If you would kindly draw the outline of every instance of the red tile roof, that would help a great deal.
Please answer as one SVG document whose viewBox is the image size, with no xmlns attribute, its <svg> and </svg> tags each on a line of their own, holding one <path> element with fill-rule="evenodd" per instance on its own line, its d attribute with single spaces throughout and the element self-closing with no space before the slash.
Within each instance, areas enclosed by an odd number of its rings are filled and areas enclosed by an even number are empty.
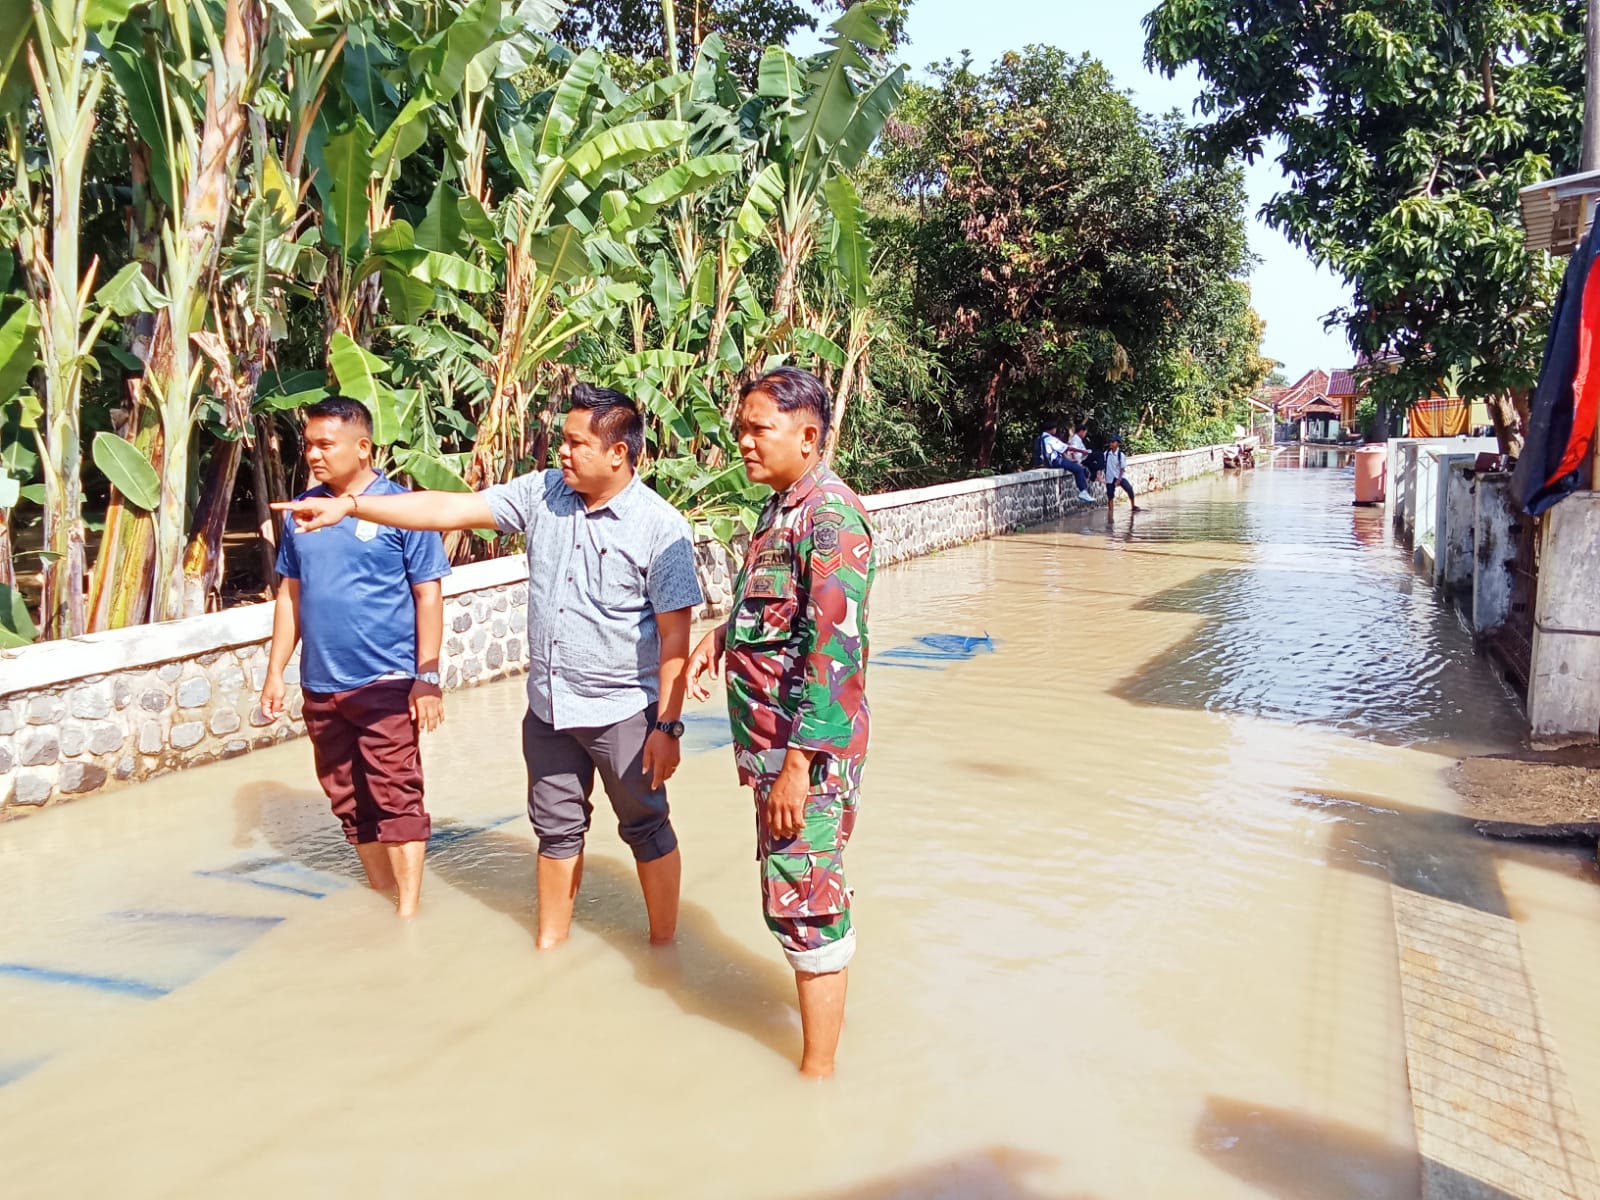
<svg viewBox="0 0 1600 1200">
<path fill-rule="evenodd" d="M 1333 371 L 1327 390 L 1328 396 L 1337 398 L 1352 397 L 1358 395 L 1358 387 L 1355 380 L 1352 368 L 1341 368 Z"/>
<path fill-rule="evenodd" d="M 1329 378 L 1327 374 L 1319 369 L 1309 372 L 1275 399 L 1274 403 L 1279 416 L 1290 420 L 1316 398 L 1327 396 Z"/>
</svg>

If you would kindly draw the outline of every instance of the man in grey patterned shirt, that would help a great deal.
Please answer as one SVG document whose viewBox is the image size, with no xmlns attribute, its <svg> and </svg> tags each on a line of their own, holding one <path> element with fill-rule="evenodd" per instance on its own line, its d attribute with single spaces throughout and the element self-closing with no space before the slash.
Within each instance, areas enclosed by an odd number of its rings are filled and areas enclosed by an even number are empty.
<svg viewBox="0 0 1600 1200">
<path fill-rule="evenodd" d="M 278 506 L 293 513 L 302 532 L 334 524 L 346 516 L 412 530 L 497 529 L 525 534 L 529 569 L 529 709 L 522 729 L 529 779 L 529 814 L 538 837 L 539 949 L 549 949 L 566 940 L 581 879 L 583 846 L 592 810 L 589 800 L 597 769 L 625 839 L 635 856 L 653 943 L 670 943 L 676 934 L 681 866 L 664 785 L 678 767 L 691 613 L 701 601 L 688 522 L 635 475 L 645 431 L 636 405 L 619 392 L 578 384 L 573 390 L 556 469 L 528 474 L 477 493 L 416 492 L 380 497 L 309 498 Z"/>
</svg>

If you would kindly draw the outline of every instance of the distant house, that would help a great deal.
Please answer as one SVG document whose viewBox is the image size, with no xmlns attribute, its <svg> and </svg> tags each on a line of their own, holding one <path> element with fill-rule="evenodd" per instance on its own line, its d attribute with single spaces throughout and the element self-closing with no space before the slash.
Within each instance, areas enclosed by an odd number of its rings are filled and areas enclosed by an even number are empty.
<svg viewBox="0 0 1600 1200">
<path fill-rule="evenodd" d="M 1341 405 L 1329 398 L 1330 376 L 1320 369 L 1313 369 L 1283 391 L 1273 401 L 1279 425 L 1279 441 L 1335 441 L 1340 435 L 1343 412 Z"/>
<path fill-rule="evenodd" d="M 1340 410 L 1339 419 L 1342 426 L 1347 430 L 1354 430 L 1357 424 L 1356 409 L 1362 390 L 1355 380 L 1355 368 L 1342 368 L 1332 371 L 1327 390 L 1327 398 L 1338 405 Z"/>
</svg>

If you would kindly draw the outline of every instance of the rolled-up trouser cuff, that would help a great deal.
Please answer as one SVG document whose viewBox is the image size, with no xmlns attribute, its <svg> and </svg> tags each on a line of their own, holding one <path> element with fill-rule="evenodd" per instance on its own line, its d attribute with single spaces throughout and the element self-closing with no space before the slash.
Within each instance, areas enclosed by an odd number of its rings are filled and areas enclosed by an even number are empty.
<svg viewBox="0 0 1600 1200">
<path fill-rule="evenodd" d="M 856 950 L 856 935 L 853 929 L 842 937 L 817 948 L 797 951 L 784 947 L 784 953 L 791 967 L 796 971 L 811 974 L 828 974 L 843 970 L 850 962 Z"/>
<path fill-rule="evenodd" d="M 585 841 L 583 834 L 574 835 L 565 835 L 547 838 L 542 836 L 538 836 L 538 853 L 540 857 L 558 860 L 570 859 L 583 852 Z"/>
<path fill-rule="evenodd" d="M 674 829 L 669 822 L 664 821 L 658 829 L 641 840 L 628 842 L 636 862 L 643 863 L 651 862 L 671 854 L 679 845 Z"/>
</svg>

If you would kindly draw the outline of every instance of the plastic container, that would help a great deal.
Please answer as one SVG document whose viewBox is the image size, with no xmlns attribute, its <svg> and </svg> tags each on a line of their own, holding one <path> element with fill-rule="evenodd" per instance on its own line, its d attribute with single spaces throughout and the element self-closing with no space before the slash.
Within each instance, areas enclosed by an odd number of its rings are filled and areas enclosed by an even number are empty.
<svg viewBox="0 0 1600 1200">
<path fill-rule="evenodd" d="M 1387 448 L 1383 443 L 1363 445 L 1355 454 L 1355 505 L 1373 505 L 1382 503 L 1385 495 L 1385 483 Z"/>
</svg>

